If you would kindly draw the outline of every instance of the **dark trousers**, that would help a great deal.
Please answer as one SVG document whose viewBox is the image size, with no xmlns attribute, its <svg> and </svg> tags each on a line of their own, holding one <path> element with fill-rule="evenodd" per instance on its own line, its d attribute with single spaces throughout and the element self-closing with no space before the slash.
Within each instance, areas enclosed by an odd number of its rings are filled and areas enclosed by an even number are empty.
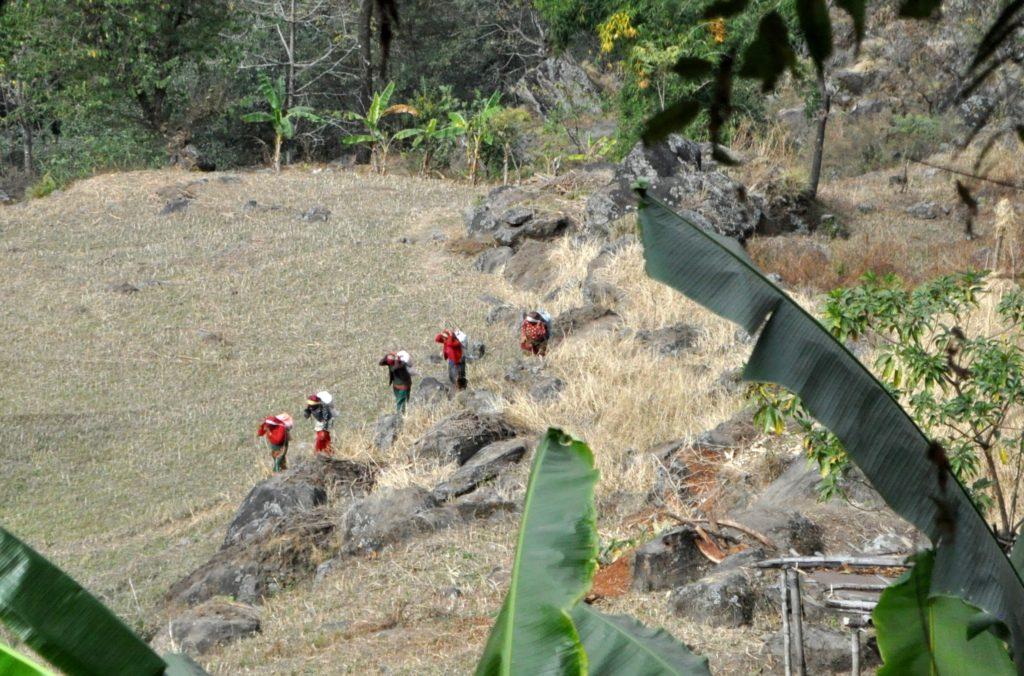
<svg viewBox="0 0 1024 676">
<path fill-rule="evenodd" d="M 450 361 L 448 363 L 448 370 L 449 380 L 455 388 L 457 390 L 465 389 L 467 385 L 466 370 L 466 365 L 464 360 L 458 363 Z"/>
</svg>

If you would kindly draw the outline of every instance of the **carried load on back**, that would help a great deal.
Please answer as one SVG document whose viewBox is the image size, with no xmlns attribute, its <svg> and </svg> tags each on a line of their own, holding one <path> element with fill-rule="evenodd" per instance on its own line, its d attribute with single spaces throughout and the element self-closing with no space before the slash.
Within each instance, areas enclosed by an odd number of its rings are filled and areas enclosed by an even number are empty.
<svg viewBox="0 0 1024 676">
<path fill-rule="evenodd" d="M 287 470 L 287 453 L 290 440 L 290 431 L 294 424 L 292 417 L 287 412 L 265 418 L 258 429 L 257 436 L 264 437 L 269 448 L 274 462 L 273 471 L 277 472 Z"/>
<path fill-rule="evenodd" d="M 380 360 L 379 365 L 388 367 L 389 383 L 392 387 L 395 398 L 397 412 L 405 414 L 412 387 L 412 364 L 411 355 L 406 351 L 400 350 L 395 352 L 389 352 Z"/>
<path fill-rule="evenodd" d="M 333 396 L 327 391 L 321 391 L 308 397 L 304 411 L 305 418 L 314 420 L 314 429 L 316 433 L 314 448 L 316 454 L 333 455 L 330 432 L 336 413 L 332 406 Z"/>
<path fill-rule="evenodd" d="M 543 311 L 530 311 L 524 315 L 520 328 L 521 338 L 520 348 L 527 354 L 541 356 L 546 355 L 548 343 L 551 333 L 551 322 L 550 315 Z"/>
</svg>

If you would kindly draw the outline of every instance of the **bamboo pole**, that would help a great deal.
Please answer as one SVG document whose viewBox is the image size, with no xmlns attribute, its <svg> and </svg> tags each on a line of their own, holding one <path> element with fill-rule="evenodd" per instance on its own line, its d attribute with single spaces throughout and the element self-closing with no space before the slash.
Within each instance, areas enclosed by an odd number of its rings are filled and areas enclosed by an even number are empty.
<svg viewBox="0 0 1024 676">
<path fill-rule="evenodd" d="M 909 567 L 904 556 L 887 556 L 867 557 L 845 556 L 809 556 L 805 557 L 786 557 L 766 560 L 753 564 L 759 568 L 774 568 L 790 566 L 817 567 L 839 567 L 844 566 L 859 567 Z"/>
<path fill-rule="evenodd" d="M 796 644 L 796 673 L 800 676 L 806 676 L 806 667 L 802 631 L 802 604 L 800 590 L 800 581 L 799 571 L 793 570 L 789 580 L 789 584 L 792 607 L 792 615 L 793 637 Z"/>
<path fill-rule="evenodd" d="M 781 612 L 782 616 L 783 648 L 784 672 L 785 676 L 792 676 L 791 651 L 791 641 L 788 602 L 788 568 L 781 568 L 780 574 Z"/>
<path fill-rule="evenodd" d="M 860 644 L 859 637 L 860 629 L 854 628 L 851 633 L 851 676 L 860 676 Z"/>
</svg>

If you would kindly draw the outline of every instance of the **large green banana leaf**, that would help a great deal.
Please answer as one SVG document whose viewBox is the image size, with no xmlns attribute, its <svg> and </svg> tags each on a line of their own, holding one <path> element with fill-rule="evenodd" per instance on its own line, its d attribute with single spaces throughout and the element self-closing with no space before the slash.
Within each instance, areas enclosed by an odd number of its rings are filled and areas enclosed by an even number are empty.
<svg viewBox="0 0 1024 676">
<path fill-rule="evenodd" d="M 1014 668 L 1003 642 L 985 630 L 970 638 L 965 629 L 977 615 L 978 611 L 957 598 L 946 596 L 928 597 L 934 561 L 933 552 L 926 552 L 915 557 L 914 567 L 895 584 L 884 591 L 872 615 L 877 631 L 878 646 L 884 663 L 877 676 L 931 676 L 935 674 L 983 674 L 987 676 L 1013 676 Z"/>
<path fill-rule="evenodd" d="M 588 673 L 592 675 L 605 674 L 612 676 L 618 674 L 629 674 L 633 676 L 710 676 L 707 658 L 695 656 L 682 644 L 664 630 L 648 628 L 630 617 L 605 615 L 584 603 L 580 603 L 573 609 L 572 616 L 588 657 Z"/>
<path fill-rule="evenodd" d="M 69 674 L 131 674 L 140 676 L 163 674 L 166 666 L 163 660 L 106 607 L 62 571 L 4 529 L 0 528 L 0 619 L 23 641 L 42 657 Z"/>
<path fill-rule="evenodd" d="M 598 544 L 593 497 L 598 474 L 589 447 L 552 428 L 537 449 L 524 499 L 522 518 L 509 589 L 477 670 L 482 675 L 533 674 L 586 674 L 587 660 L 569 612 L 586 593 L 595 569 Z"/>
<path fill-rule="evenodd" d="M 949 470 L 943 450 L 934 447 L 886 389 L 826 329 L 756 269 L 736 242 L 702 229 L 641 190 L 640 220 L 648 275 L 680 291 L 712 311 L 741 325 L 749 334 L 761 333 L 743 375 L 746 380 L 778 383 L 797 393 L 811 413 L 840 439 L 849 455 L 890 507 L 929 536 L 936 547 L 936 558 L 930 593 L 962 598 L 1004 622 L 1011 633 L 1014 654 L 1024 656 L 1024 584 L 965 490 Z M 1024 674 L 1024 657 L 1018 660 L 1018 672 Z"/>
<path fill-rule="evenodd" d="M 53 676 L 50 672 L 30 659 L 7 646 L 0 644 L 0 674 L 7 676 Z"/>
</svg>

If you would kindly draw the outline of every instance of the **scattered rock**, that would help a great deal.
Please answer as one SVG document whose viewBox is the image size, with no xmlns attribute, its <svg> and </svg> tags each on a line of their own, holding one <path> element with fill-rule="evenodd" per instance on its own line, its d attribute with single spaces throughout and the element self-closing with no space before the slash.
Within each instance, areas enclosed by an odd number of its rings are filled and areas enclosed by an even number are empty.
<svg viewBox="0 0 1024 676">
<path fill-rule="evenodd" d="M 693 326 L 685 323 L 680 323 L 675 325 L 653 330 L 638 331 L 635 335 L 636 340 L 642 344 L 653 349 L 661 355 L 670 356 L 676 356 L 682 352 L 694 348 L 701 334 L 700 330 Z"/>
<path fill-rule="evenodd" d="M 189 207 L 192 201 L 190 197 L 181 196 L 170 200 L 165 204 L 160 213 L 162 215 L 167 215 L 184 211 Z"/>
<path fill-rule="evenodd" d="M 403 416 L 397 413 L 380 416 L 375 424 L 373 444 L 379 450 L 385 451 L 391 448 L 398 436 L 402 428 Z"/>
<path fill-rule="evenodd" d="M 504 407 L 504 401 L 500 396 L 489 390 L 483 389 L 472 389 L 459 392 L 456 398 L 456 402 L 465 409 L 478 416 L 491 416 L 500 414 Z"/>
<path fill-rule="evenodd" d="M 549 240 L 560 236 L 572 229 L 574 224 L 571 218 L 565 214 L 557 213 L 532 217 L 524 223 L 516 226 L 504 226 L 498 229 L 493 235 L 495 241 L 502 246 L 516 247 L 526 240 Z"/>
<path fill-rule="evenodd" d="M 549 257 L 552 245 L 534 240 L 529 240 L 522 245 L 517 252 L 506 261 L 503 273 L 504 278 L 514 286 L 523 290 L 540 292 L 552 285 L 557 277 L 558 271 L 555 266 L 550 264 Z"/>
<path fill-rule="evenodd" d="M 310 510 L 327 502 L 328 489 L 341 492 L 350 496 L 363 495 L 372 488 L 375 480 L 375 472 L 370 466 L 348 460 L 316 457 L 288 470 L 277 474 L 253 487 L 240 506 L 228 528 L 222 548 L 226 548 L 259 537 L 273 529 L 276 521 L 292 513 Z"/>
<path fill-rule="evenodd" d="M 519 319 L 520 311 L 514 306 L 506 304 L 491 307 L 487 312 L 485 316 L 485 321 L 488 325 L 499 323 L 513 325 L 517 323 Z"/>
<path fill-rule="evenodd" d="M 478 451 L 486 445 L 515 436 L 515 429 L 499 415 L 478 415 L 470 411 L 461 411 L 443 419 L 430 428 L 413 446 L 414 453 L 435 457 L 444 460 L 454 460 L 463 465 Z"/>
<path fill-rule="evenodd" d="M 486 354 L 486 344 L 478 341 L 469 340 L 464 350 L 465 359 L 470 362 L 477 361 L 483 358 Z"/>
<path fill-rule="evenodd" d="M 933 220 L 939 217 L 939 207 L 935 202 L 924 201 L 914 204 L 906 209 L 907 214 L 916 218 L 926 220 Z"/>
<path fill-rule="evenodd" d="M 8 205 L 14 203 L 15 200 L 6 192 L 0 188 L 0 205 Z"/>
<path fill-rule="evenodd" d="M 703 624 L 715 627 L 737 627 L 750 624 L 753 617 L 754 607 L 757 596 L 752 589 L 750 582 L 742 570 L 734 568 L 724 571 L 715 571 L 697 581 L 685 585 L 675 590 L 671 597 L 670 603 L 676 613 Z"/>
<path fill-rule="evenodd" d="M 558 397 L 565 388 L 565 382 L 560 378 L 553 376 L 542 376 L 530 385 L 529 392 L 530 397 L 534 400 L 540 402 L 550 401 Z"/>
<path fill-rule="evenodd" d="M 331 211 L 328 209 L 320 205 L 315 205 L 301 214 L 300 219 L 306 222 L 327 222 L 331 215 Z"/>
<path fill-rule="evenodd" d="M 508 246 L 501 246 L 494 248 L 490 248 L 479 254 L 474 263 L 474 268 L 480 272 L 489 273 L 493 273 L 503 266 L 512 257 L 514 252 L 512 248 Z"/>
<path fill-rule="evenodd" d="M 898 554 L 912 552 L 915 544 L 908 538 L 891 532 L 881 534 L 864 544 L 861 549 L 862 553 L 869 555 Z"/>
<path fill-rule="evenodd" d="M 440 503 L 471 492 L 483 483 L 496 477 L 506 468 L 520 461 L 528 450 L 526 442 L 518 438 L 490 444 L 479 451 L 465 464 L 432 491 L 433 498 Z"/>
<path fill-rule="evenodd" d="M 890 108 L 889 102 L 877 99 L 865 98 L 857 101 L 849 112 L 849 116 L 853 118 L 862 117 L 868 117 L 880 114 Z"/>
<path fill-rule="evenodd" d="M 861 202 L 856 205 L 857 210 L 861 213 L 865 214 L 874 213 L 878 209 L 877 205 L 871 202 Z"/>
<path fill-rule="evenodd" d="M 603 306 L 591 304 L 567 310 L 553 319 L 551 327 L 551 341 L 555 342 L 575 333 L 590 332 L 605 330 L 612 330 L 620 325 L 621 317 L 613 311 Z"/>
<path fill-rule="evenodd" d="M 676 588 L 701 578 L 712 566 L 711 562 L 700 552 L 696 544 L 699 537 L 695 529 L 689 526 L 681 526 L 665 532 L 637 549 L 634 556 L 633 577 L 633 587 L 635 591 L 645 592 Z"/>
<path fill-rule="evenodd" d="M 535 216 L 535 210 L 522 206 L 517 206 L 510 209 L 501 216 L 501 221 L 511 227 L 517 227 L 522 225 L 531 219 Z"/>
<path fill-rule="evenodd" d="M 625 296 L 625 292 L 621 289 L 613 284 L 607 282 L 595 281 L 588 281 L 583 284 L 582 291 L 583 299 L 589 304 L 610 307 L 621 301 Z"/>
<path fill-rule="evenodd" d="M 224 600 L 215 599 L 207 602 L 188 611 L 170 622 L 169 631 L 171 640 L 184 652 L 196 655 L 204 654 L 214 647 L 261 632 L 260 618 L 258 609 L 246 604 L 229 602 Z"/>
<path fill-rule="evenodd" d="M 141 292 L 140 288 L 132 284 L 125 282 L 108 287 L 110 291 L 126 295 L 131 295 Z"/>
<path fill-rule="evenodd" d="M 421 380 L 418 386 L 413 388 L 410 397 L 411 402 L 417 405 L 433 405 L 449 399 L 451 390 L 449 386 L 432 377 L 426 377 Z"/>
<path fill-rule="evenodd" d="M 545 364 L 542 360 L 536 359 L 528 360 L 516 359 L 506 372 L 504 377 L 507 382 L 516 383 L 522 382 L 539 378 L 545 370 Z"/>
</svg>

